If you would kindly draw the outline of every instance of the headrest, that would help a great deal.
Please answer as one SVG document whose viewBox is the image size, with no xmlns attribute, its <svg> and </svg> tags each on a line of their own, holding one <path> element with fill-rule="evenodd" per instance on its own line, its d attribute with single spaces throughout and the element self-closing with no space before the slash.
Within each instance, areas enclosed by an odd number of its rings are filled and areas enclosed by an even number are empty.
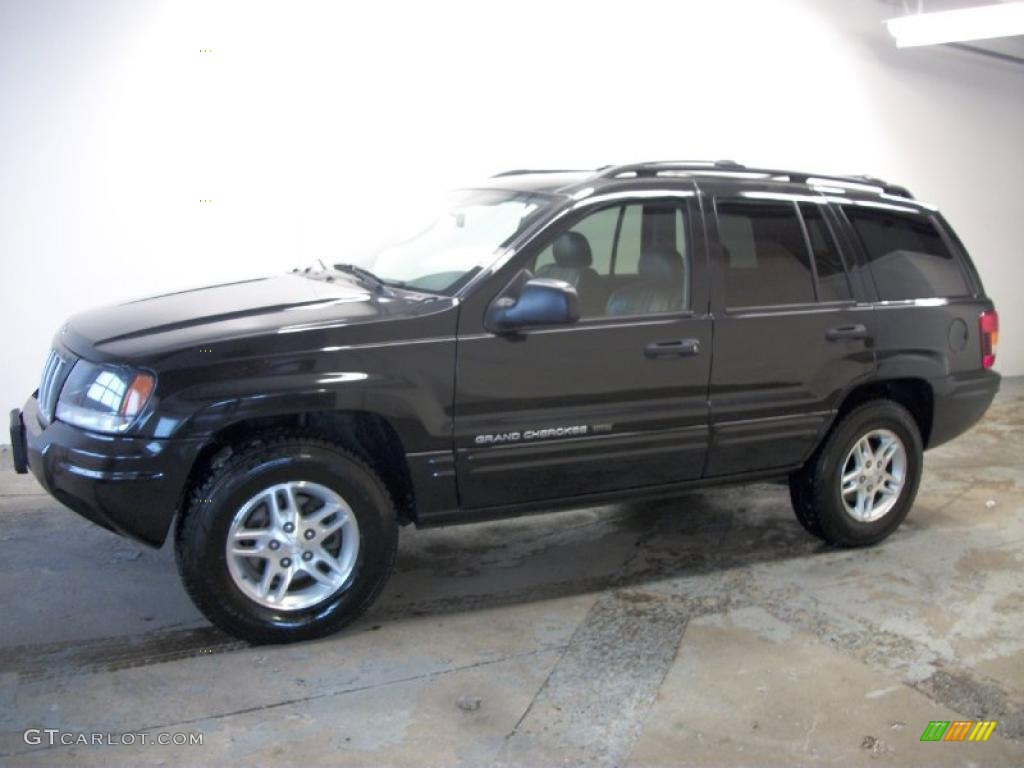
<svg viewBox="0 0 1024 768">
<path fill-rule="evenodd" d="M 638 267 L 639 275 L 647 281 L 675 281 L 681 276 L 683 269 L 683 263 L 682 256 L 674 249 L 662 246 L 655 246 L 645 249 L 641 255 Z"/>
<path fill-rule="evenodd" d="M 553 255 L 556 264 L 561 267 L 582 268 L 592 266 L 592 255 L 590 246 L 586 237 L 580 233 L 570 231 L 565 233 L 555 240 L 553 244 Z"/>
</svg>

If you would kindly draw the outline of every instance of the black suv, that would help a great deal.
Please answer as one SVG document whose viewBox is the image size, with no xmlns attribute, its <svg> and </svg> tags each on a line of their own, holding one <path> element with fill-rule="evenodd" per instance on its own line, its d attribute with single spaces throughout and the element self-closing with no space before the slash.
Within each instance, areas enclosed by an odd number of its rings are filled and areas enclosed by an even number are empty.
<svg viewBox="0 0 1024 768">
<path fill-rule="evenodd" d="M 30 469 L 54 498 L 99 525 L 159 547 L 173 522 L 178 566 L 191 597 L 211 621 L 234 635 L 259 643 L 306 639 L 334 631 L 364 610 L 380 592 L 395 560 L 399 524 L 436 525 L 676 493 L 692 486 L 787 478 L 797 519 L 812 534 L 841 547 L 877 543 L 898 527 L 915 499 L 925 450 L 959 435 L 980 418 L 996 394 L 997 315 L 961 242 L 936 210 L 881 180 L 750 168 L 729 162 L 657 162 L 578 172 L 509 171 L 453 196 L 432 223 L 406 239 L 349 263 L 165 295 L 76 315 L 57 334 L 37 392 L 10 418 L 16 470 Z"/>
</svg>

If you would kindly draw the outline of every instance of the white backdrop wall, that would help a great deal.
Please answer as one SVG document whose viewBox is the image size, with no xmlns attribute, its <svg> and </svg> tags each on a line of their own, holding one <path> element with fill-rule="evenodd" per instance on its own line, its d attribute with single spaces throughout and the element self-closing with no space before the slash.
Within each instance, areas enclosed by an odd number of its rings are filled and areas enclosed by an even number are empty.
<svg viewBox="0 0 1024 768">
<path fill-rule="evenodd" d="M 68 314 L 94 305 L 343 258 L 352 244 L 372 242 L 418 196 L 515 167 L 586 167 L 644 159 L 722 158 L 781 167 L 875 174 L 909 186 L 916 195 L 940 205 L 971 250 L 1002 317 L 998 367 L 1006 374 L 1024 374 L 1024 308 L 1018 294 L 1024 281 L 1024 69 L 947 49 L 896 50 L 880 22 L 896 10 L 874 0 L 679 0 L 672 2 L 519 2 L 319 3 L 24 2 L 0 6 L 0 406 L 19 405 L 34 387 L 52 335 Z"/>
</svg>

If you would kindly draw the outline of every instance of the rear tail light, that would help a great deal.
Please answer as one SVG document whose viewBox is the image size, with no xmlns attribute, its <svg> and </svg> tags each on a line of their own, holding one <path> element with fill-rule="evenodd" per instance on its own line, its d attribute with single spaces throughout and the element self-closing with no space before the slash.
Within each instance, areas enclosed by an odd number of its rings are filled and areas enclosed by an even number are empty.
<svg viewBox="0 0 1024 768">
<path fill-rule="evenodd" d="M 994 310 L 982 312 L 979 318 L 980 342 L 983 368 L 989 368 L 993 366 L 996 358 L 996 349 L 998 342 L 998 332 L 999 328 L 998 313 Z"/>
</svg>

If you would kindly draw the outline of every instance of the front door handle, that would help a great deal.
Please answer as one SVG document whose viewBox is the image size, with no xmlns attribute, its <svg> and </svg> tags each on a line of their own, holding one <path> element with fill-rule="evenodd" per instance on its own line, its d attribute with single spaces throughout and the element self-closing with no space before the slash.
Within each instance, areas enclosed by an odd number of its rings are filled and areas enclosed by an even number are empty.
<svg viewBox="0 0 1024 768">
<path fill-rule="evenodd" d="M 831 328 L 826 331 L 825 338 L 829 341 L 834 341 L 864 339 L 868 339 L 868 330 L 866 326 L 862 324 L 850 324 Z"/>
<path fill-rule="evenodd" d="M 697 339 L 690 338 L 688 339 L 679 339 L 655 342 L 646 345 L 644 349 L 645 356 L 652 359 L 662 357 L 685 357 L 699 355 L 700 347 L 700 341 Z"/>
</svg>

